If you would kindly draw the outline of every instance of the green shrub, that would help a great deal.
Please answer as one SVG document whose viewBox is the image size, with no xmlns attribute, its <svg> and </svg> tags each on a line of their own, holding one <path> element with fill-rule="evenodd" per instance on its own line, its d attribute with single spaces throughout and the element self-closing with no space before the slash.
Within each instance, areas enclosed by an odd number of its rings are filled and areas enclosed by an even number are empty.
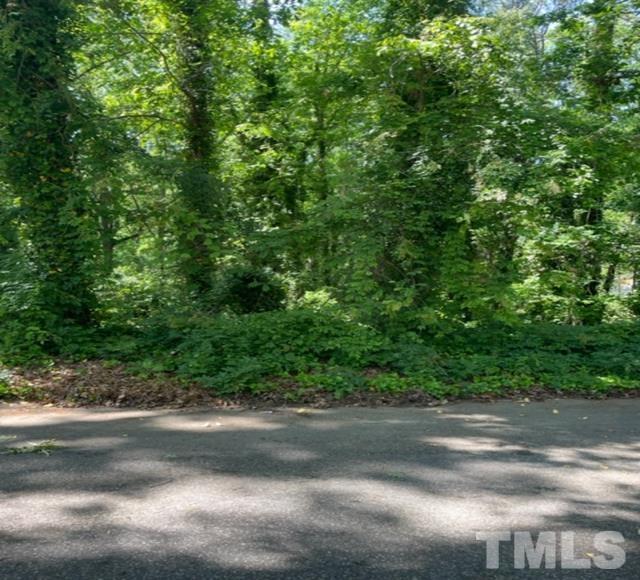
<svg viewBox="0 0 640 580">
<path fill-rule="evenodd" d="M 393 339 L 385 337 L 372 328 L 349 319 L 331 307 L 320 309 L 301 309 L 230 316 L 179 317 L 157 321 L 146 329 L 144 337 L 126 342 L 130 358 L 144 371 L 171 370 L 188 380 L 196 380 L 222 393 L 243 391 L 262 392 L 278 387 L 274 377 L 286 377 L 303 391 L 310 389 L 329 391 L 339 398 L 360 389 L 384 393 L 397 393 L 418 389 L 440 398 L 482 394 L 496 394 L 539 387 L 568 391 L 598 393 L 617 388 L 640 388 L 640 325 L 603 325 L 596 327 L 571 327 L 552 325 L 490 326 L 458 329 L 438 336 L 403 334 Z M 371 368 L 379 369 L 374 373 L 364 373 Z"/>
<path fill-rule="evenodd" d="M 305 372 L 326 367 L 343 367 L 360 371 L 375 362 L 377 352 L 384 345 L 384 339 L 376 331 L 334 312 L 305 310 L 290 310 L 231 316 L 200 317 L 196 319 L 174 321 L 168 328 L 156 329 L 163 337 L 150 348 L 155 354 L 162 348 L 165 353 L 165 368 L 186 377 L 197 380 L 220 391 L 236 391 L 255 383 L 261 382 L 265 377 Z M 153 329 L 148 329 L 148 336 L 153 334 Z"/>
<path fill-rule="evenodd" d="M 278 310 L 283 309 L 286 298 L 286 292 L 284 286 L 272 272 L 266 269 L 242 265 L 234 265 L 223 270 L 219 278 L 213 298 L 214 305 L 218 308 L 225 308 L 236 314 L 245 314 Z"/>
</svg>

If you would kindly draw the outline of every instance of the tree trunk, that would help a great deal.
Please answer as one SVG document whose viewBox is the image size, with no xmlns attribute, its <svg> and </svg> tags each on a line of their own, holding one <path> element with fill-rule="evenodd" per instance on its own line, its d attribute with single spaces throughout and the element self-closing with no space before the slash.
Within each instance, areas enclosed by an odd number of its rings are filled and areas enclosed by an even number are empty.
<svg viewBox="0 0 640 580">
<path fill-rule="evenodd" d="M 176 218 L 182 271 L 189 288 L 200 296 L 205 296 L 212 288 L 215 263 L 215 247 L 219 241 L 219 234 L 223 213 L 222 189 L 217 177 L 215 125 L 210 107 L 215 87 L 212 51 L 209 38 L 210 20 L 206 10 L 208 3 L 197 0 L 180 0 L 177 4 L 180 21 L 178 31 L 179 53 L 181 69 L 181 87 L 184 105 L 184 124 L 186 132 L 186 145 L 184 155 L 184 166 L 178 181 L 181 209 Z"/>
<path fill-rule="evenodd" d="M 70 89 L 70 82 L 73 72 L 72 54 L 74 43 L 68 24 L 73 15 L 71 4 L 63 0 L 1 0 L 0 5 L 4 18 L 5 32 L 15 50 L 4 57 L 0 73 L 3 96 L 5 142 L 11 162 L 7 164 L 6 179 L 14 195 L 20 199 L 22 220 L 29 243 L 27 247 L 36 276 L 36 287 L 39 294 L 38 307 L 50 313 L 54 325 L 69 323 L 86 325 L 91 322 L 96 299 L 92 290 L 96 244 L 93 224 L 89 223 L 88 196 L 76 171 L 76 136 L 79 128 L 77 104 Z"/>
<path fill-rule="evenodd" d="M 615 73 L 617 69 L 614 41 L 616 20 L 614 0 L 596 0 L 589 9 L 594 21 L 594 26 L 591 39 L 590 54 L 583 74 L 588 94 L 588 107 L 592 113 L 601 114 L 604 124 L 612 121 L 612 106 L 614 98 L 614 87 L 619 81 Z M 583 269 L 588 275 L 580 300 L 582 304 L 581 311 L 582 322 L 588 324 L 601 323 L 605 309 L 598 299 L 600 292 L 604 289 L 602 275 L 602 252 L 598 242 L 598 230 L 603 221 L 605 194 L 602 184 L 607 180 L 598 178 L 606 168 L 607 158 L 595 153 L 591 163 L 595 179 L 588 200 L 589 204 L 583 213 L 582 225 L 592 230 L 595 235 L 584 255 Z"/>
</svg>

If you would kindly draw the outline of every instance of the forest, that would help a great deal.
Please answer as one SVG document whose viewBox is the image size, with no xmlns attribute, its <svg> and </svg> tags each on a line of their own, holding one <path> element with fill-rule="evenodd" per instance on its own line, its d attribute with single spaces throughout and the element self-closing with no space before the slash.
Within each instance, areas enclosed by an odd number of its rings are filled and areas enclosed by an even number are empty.
<svg viewBox="0 0 640 580">
<path fill-rule="evenodd" d="M 280 392 L 291 401 L 322 392 L 338 400 L 358 392 L 394 395 L 419 392 L 438 399 L 541 390 L 595 395 L 638 390 L 640 381 L 640 0 L 0 0 L 0 360 L 4 369 L 57 365 L 64 361 L 97 361 L 106 368 L 124 365 L 133 376 L 167 377 L 226 396 Z M 17 393 L 0 375 L 0 399 Z"/>
</svg>

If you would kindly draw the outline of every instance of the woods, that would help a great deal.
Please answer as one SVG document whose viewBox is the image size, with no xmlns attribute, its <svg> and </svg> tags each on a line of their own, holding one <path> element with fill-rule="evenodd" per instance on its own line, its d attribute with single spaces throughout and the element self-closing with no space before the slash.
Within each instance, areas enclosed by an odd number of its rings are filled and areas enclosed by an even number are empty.
<svg viewBox="0 0 640 580">
<path fill-rule="evenodd" d="M 557 389 L 605 389 L 637 386 L 640 297 L 640 115 L 640 4 L 635 0 L 245 0 L 1 0 L 0 87 L 0 361 L 11 365 L 63 358 L 124 361 L 142 372 L 171 372 L 222 392 L 263 391 L 292 379 L 299 389 L 320 386 L 340 393 L 366 387 L 382 390 L 425 389 L 439 396 L 541 386 Z"/>
</svg>

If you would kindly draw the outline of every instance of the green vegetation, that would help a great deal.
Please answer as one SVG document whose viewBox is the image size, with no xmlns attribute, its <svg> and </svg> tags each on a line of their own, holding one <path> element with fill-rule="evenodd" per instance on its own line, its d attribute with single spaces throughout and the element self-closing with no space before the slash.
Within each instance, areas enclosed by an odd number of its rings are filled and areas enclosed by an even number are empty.
<svg viewBox="0 0 640 580">
<path fill-rule="evenodd" d="M 368 326 L 351 321 L 334 313 L 292 310 L 225 318 L 177 320 L 164 327 L 154 325 L 137 339 L 124 342 L 120 351 L 115 343 L 107 354 L 131 361 L 139 371 L 173 372 L 187 379 L 194 379 L 221 394 L 262 393 L 274 389 L 284 389 L 294 399 L 310 391 L 326 391 L 339 398 L 360 390 L 391 394 L 421 389 L 437 398 L 463 397 L 472 395 L 509 393 L 540 389 L 589 395 L 604 394 L 612 390 L 634 390 L 640 388 L 640 324 L 630 323 L 590 326 L 560 326 L 552 324 L 479 326 L 475 328 L 460 328 L 436 335 L 409 333 L 391 338 Z"/>
<path fill-rule="evenodd" d="M 591 394 L 640 388 L 640 114 L 640 5 L 637 0 L 251 0 L 24 0 L 0 0 L 0 363 L 7 367 L 86 359 L 126 364 L 138 374 L 169 373 L 222 396 L 280 391 L 295 399 L 317 390 L 341 398 L 357 392 L 395 394 L 418 391 L 440 398 L 544 389 Z M 1 375 L 0 399 L 22 395 Z"/>
<path fill-rule="evenodd" d="M 9 454 L 13 455 L 22 454 L 40 454 L 48 456 L 61 447 L 53 440 L 46 440 L 38 442 L 31 442 L 26 445 L 18 447 L 8 447 L 1 451 L 0 454 Z"/>
</svg>

